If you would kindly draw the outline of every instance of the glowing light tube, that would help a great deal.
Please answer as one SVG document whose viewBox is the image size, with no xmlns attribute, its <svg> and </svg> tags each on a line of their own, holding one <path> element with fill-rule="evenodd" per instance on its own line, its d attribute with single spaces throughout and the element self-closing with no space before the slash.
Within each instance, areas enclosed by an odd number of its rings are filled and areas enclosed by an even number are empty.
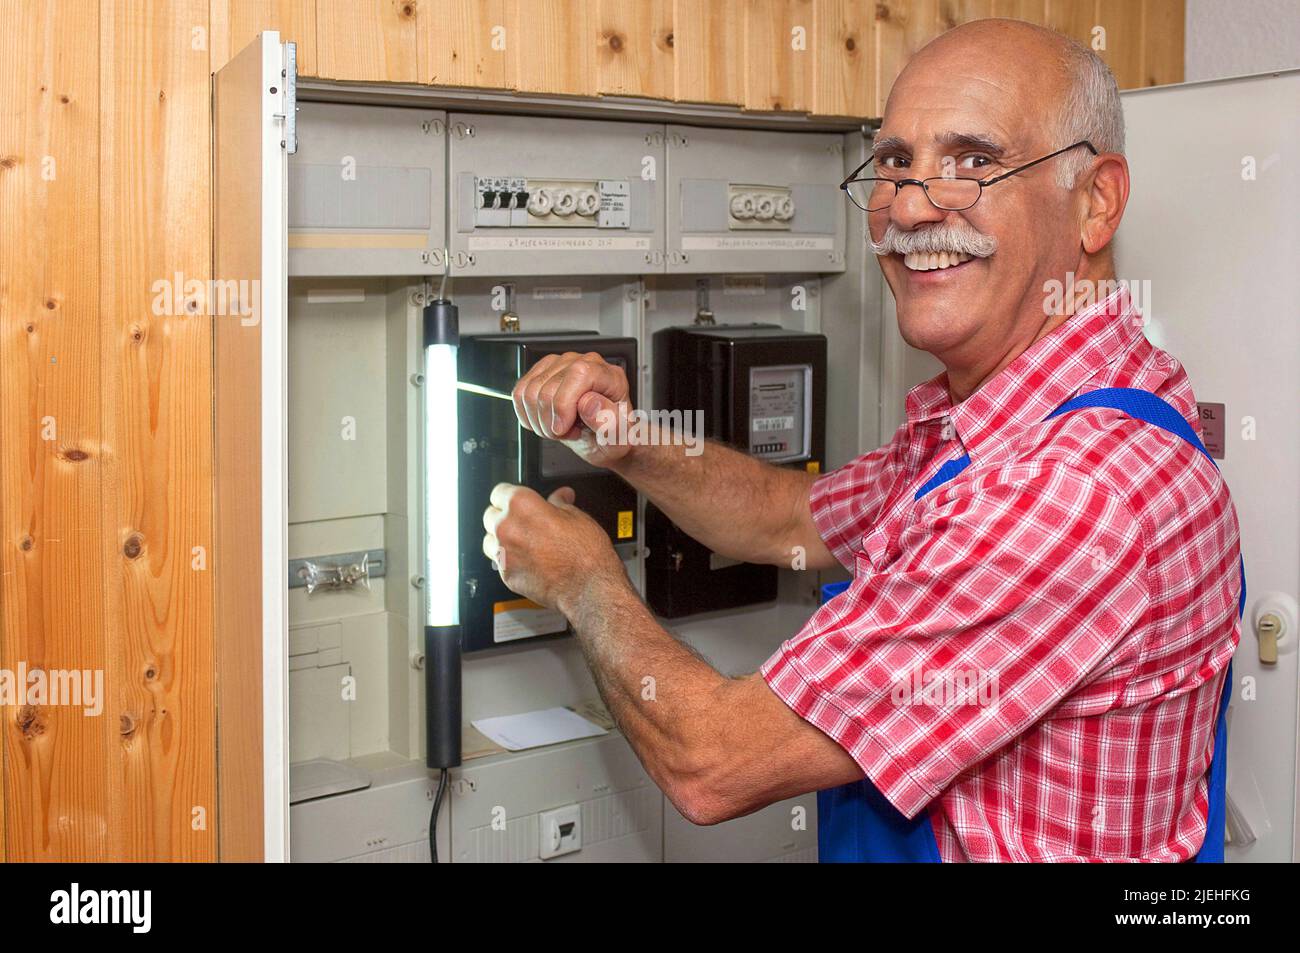
<svg viewBox="0 0 1300 953">
<path fill-rule="evenodd" d="M 459 462 L 457 365 L 458 317 L 457 307 L 441 297 L 424 307 L 423 324 L 425 352 L 424 389 L 424 484 L 426 625 L 425 630 L 426 762 L 430 768 L 448 768 L 461 764 L 461 658 L 459 616 L 460 595 L 458 466 Z"/>
</svg>

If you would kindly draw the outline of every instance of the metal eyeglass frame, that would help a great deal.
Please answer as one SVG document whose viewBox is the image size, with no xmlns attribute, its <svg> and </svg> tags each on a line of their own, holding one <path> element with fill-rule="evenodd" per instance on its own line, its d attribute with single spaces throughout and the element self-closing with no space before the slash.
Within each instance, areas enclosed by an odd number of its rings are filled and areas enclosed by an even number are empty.
<svg viewBox="0 0 1300 953">
<path fill-rule="evenodd" d="M 935 203 L 929 192 L 928 181 L 951 181 L 952 176 L 934 176 L 923 180 L 914 178 L 892 179 L 885 177 L 859 177 L 859 173 L 875 161 L 874 155 L 856 169 L 841 183 L 840 187 L 855 206 L 865 212 L 873 212 L 858 203 L 848 188 L 853 182 L 882 181 L 892 183 L 895 187 L 894 197 L 890 199 L 890 203 L 874 211 L 883 211 L 891 206 L 904 185 L 915 184 L 921 187 L 927 198 L 935 208 L 944 211 L 965 211 L 977 204 L 985 188 L 1081 146 L 1086 146 L 1094 157 L 1100 154 L 1088 139 L 1080 141 L 1018 167 L 988 179 L 974 180 L 980 187 L 975 199 L 968 205 L 961 208 L 946 208 Z"/>
</svg>

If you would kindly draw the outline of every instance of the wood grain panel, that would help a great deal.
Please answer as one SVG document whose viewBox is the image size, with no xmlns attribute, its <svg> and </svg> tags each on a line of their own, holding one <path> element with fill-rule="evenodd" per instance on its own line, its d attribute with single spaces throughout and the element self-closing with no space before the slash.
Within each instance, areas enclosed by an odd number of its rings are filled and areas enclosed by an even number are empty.
<svg viewBox="0 0 1300 953">
<path fill-rule="evenodd" d="M 317 66 L 320 77 L 340 80 L 414 83 L 419 81 L 417 26 L 418 0 L 316 0 Z"/>
<path fill-rule="evenodd" d="M 597 91 L 596 65 L 596 0 L 507 0 L 507 38 L 509 62 L 508 84 L 519 91 L 575 95 L 595 95 Z"/>
<path fill-rule="evenodd" d="M 889 91 L 908 59 L 939 32 L 939 0 L 882 0 L 876 7 L 876 38 L 875 42 L 877 101 L 877 115 L 883 115 Z"/>
<path fill-rule="evenodd" d="M 671 100 L 674 89 L 674 33 L 672 0 L 597 0 L 597 91 L 602 94 L 635 96 Z"/>
<path fill-rule="evenodd" d="M 1092 30 L 1098 23 L 1097 0 L 1047 0 L 1045 25 L 1069 36 L 1086 46 L 1091 46 Z"/>
<path fill-rule="evenodd" d="M 215 860 L 216 801 L 212 575 L 206 559 L 212 548 L 211 489 L 212 451 L 211 323 L 202 286 L 210 275 L 209 54 L 191 44 L 193 27 L 209 21 L 207 0 L 174 0 L 142 4 L 133 0 L 101 0 L 100 329 L 102 340 L 105 463 L 102 523 L 112 716 L 117 724 L 110 786 L 121 794 L 112 818 L 116 860 Z"/>
<path fill-rule="evenodd" d="M 872 46 L 874 39 L 874 7 L 854 0 L 814 0 L 815 66 L 812 113 L 826 116 L 868 117 L 875 113 L 875 79 Z"/>
<path fill-rule="evenodd" d="M 282 42 L 297 43 L 298 72 L 300 76 L 313 77 L 318 75 L 316 48 L 316 0 L 210 0 L 211 68 L 214 72 L 222 67 L 232 55 L 244 48 L 262 31 L 279 31 Z"/>
<path fill-rule="evenodd" d="M 98 6 L 94 0 L 77 0 L 56 6 L 34 0 L 0 0 L 0 251 L 0 525 L 0 665 L 13 672 L 57 669 L 98 671 L 102 687 L 107 664 L 107 636 L 102 601 L 103 561 L 100 519 L 104 443 L 101 432 L 98 225 L 95 213 L 99 194 L 98 113 Z M 8 837 L 0 836 L 0 860 L 110 860 L 119 827 L 110 780 L 116 780 L 116 715 L 106 703 L 97 717 L 73 706 L 17 704 L 0 708 L 3 783 L 0 787 L 0 818 Z"/>
<path fill-rule="evenodd" d="M 673 11 L 674 86 L 673 99 L 685 102 L 703 102 L 740 105 L 744 102 L 745 84 L 744 0 L 674 0 Z"/>
<path fill-rule="evenodd" d="M 1146 86 L 1183 82 L 1185 77 L 1184 54 L 1185 26 L 1185 0 L 1142 0 L 1143 14 L 1141 85 Z"/>
<path fill-rule="evenodd" d="M 1041 25 L 1045 25 L 1047 20 L 1047 0 L 993 0 L 991 16 L 1025 20 Z"/>
<path fill-rule="evenodd" d="M 807 111 L 812 109 L 816 51 L 815 16 L 812 0 L 750 0 L 745 5 L 745 82 L 744 105 L 746 109 L 776 111 Z"/>
<path fill-rule="evenodd" d="M 1142 85 L 1143 17 L 1143 3 L 1130 0 L 1098 0 L 1096 11 L 1096 22 L 1105 32 L 1097 37 L 1091 45 L 1111 69 L 1121 89 L 1134 88 Z M 1104 38 L 1104 48 L 1096 48 Z"/>
<path fill-rule="evenodd" d="M 417 53 L 419 82 L 439 86 L 491 88 L 508 88 L 510 80 L 506 0 L 422 0 L 417 11 Z"/>
</svg>

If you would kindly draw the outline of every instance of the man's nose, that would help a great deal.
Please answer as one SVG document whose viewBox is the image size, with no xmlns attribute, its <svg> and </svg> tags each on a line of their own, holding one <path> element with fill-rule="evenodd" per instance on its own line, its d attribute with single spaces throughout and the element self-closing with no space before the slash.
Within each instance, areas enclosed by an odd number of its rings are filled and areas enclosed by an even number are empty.
<svg viewBox="0 0 1300 953">
<path fill-rule="evenodd" d="M 930 200 L 923 186 L 915 182 L 909 182 L 900 187 L 889 210 L 890 221 L 897 229 L 910 230 L 921 224 L 943 221 L 948 213 L 937 208 Z"/>
</svg>

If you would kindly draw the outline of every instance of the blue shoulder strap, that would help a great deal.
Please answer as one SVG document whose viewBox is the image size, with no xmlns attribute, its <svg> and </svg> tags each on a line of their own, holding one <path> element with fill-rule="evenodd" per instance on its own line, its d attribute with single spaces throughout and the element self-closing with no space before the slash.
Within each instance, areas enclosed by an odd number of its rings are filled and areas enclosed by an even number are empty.
<svg viewBox="0 0 1300 953">
<path fill-rule="evenodd" d="M 1100 407 L 1115 409 L 1175 434 L 1194 446 L 1217 470 L 1217 465 L 1191 426 L 1177 409 L 1153 393 L 1135 388 L 1104 388 L 1080 394 L 1058 407 L 1047 420 L 1075 409 Z M 1209 781 L 1209 809 L 1206 834 L 1202 848 L 1193 860 L 1198 863 L 1223 863 L 1226 821 L 1227 731 L 1227 713 L 1232 691 L 1232 667 L 1230 662 L 1226 675 L 1217 718 Z M 1246 603 L 1246 585 L 1243 556 L 1239 568 L 1241 580 L 1238 608 L 1239 617 L 1243 616 Z"/>
<path fill-rule="evenodd" d="M 818 831 L 819 859 L 823 862 L 939 862 L 939 853 L 927 811 L 907 820 L 867 779 L 818 793 Z M 1128 388 L 1106 388 L 1082 394 L 1059 406 L 1047 419 L 1073 410 L 1091 407 L 1113 408 L 1184 438 L 1214 463 L 1193 429 L 1174 407 L 1150 392 Z M 1231 693 L 1232 673 L 1229 665 L 1217 718 L 1209 784 L 1209 812 L 1205 842 L 1195 862 L 1222 862 L 1226 808 L 1226 713 Z M 936 474 L 914 493 L 917 500 L 962 472 L 970 463 L 969 454 L 945 462 Z M 823 601 L 828 601 L 848 587 L 847 583 L 823 586 Z M 1239 614 L 1245 610 L 1245 582 L 1243 561 Z"/>
</svg>

